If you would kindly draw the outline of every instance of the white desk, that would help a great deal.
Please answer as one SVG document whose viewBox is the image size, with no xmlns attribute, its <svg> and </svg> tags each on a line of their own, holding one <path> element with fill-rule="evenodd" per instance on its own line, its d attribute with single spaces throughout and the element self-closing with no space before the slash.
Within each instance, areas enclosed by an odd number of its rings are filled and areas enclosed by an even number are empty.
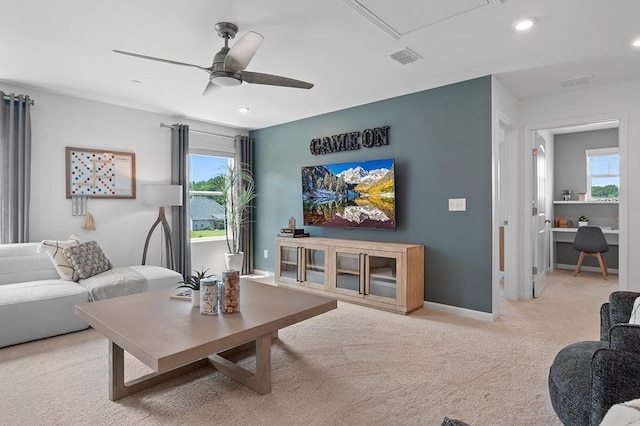
<svg viewBox="0 0 640 426">
<path fill-rule="evenodd" d="M 578 228 L 551 228 L 552 236 L 550 239 L 550 246 L 551 270 L 556 269 L 556 242 L 573 243 Z M 616 246 L 619 245 L 619 229 L 613 229 L 609 227 L 601 227 L 603 233 L 608 244 Z"/>
</svg>

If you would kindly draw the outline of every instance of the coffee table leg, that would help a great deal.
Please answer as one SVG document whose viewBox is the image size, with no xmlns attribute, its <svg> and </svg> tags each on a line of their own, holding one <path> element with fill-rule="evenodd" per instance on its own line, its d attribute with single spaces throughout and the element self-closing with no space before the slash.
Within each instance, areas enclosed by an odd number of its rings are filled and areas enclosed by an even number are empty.
<svg viewBox="0 0 640 426">
<path fill-rule="evenodd" d="M 114 401 L 126 396 L 124 392 L 125 387 L 124 384 L 124 350 L 110 340 L 109 342 L 109 400 Z"/>
<path fill-rule="evenodd" d="M 124 350 L 112 341 L 109 341 L 109 400 L 115 401 L 124 397 L 156 385 L 163 382 L 180 376 L 188 372 L 208 365 L 208 360 L 205 358 L 163 373 L 151 373 L 125 383 L 124 366 Z"/>
<path fill-rule="evenodd" d="M 271 344 L 272 338 L 270 334 L 268 335 L 262 336 L 256 339 L 256 371 L 255 375 L 256 379 L 256 388 L 253 389 L 258 393 L 263 395 L 271 392 Z"/>
<path fill-rule="evenodd" d="M 272 334 L 270 333 L 259 337 L 255 339 L 256 359 L 256 374 L 250 372 L 217 354 L 209 356 L 209 361 L 212 366 L 222 373 L 249 388 L 262 395 L 267 394 L 271 392 L 271 346 Z"/>
</svg>

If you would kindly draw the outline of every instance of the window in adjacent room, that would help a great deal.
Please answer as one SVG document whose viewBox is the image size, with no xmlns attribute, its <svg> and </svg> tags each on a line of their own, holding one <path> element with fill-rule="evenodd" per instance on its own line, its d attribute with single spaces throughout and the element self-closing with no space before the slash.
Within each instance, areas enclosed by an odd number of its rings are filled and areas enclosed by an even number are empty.
<svg viewBox="0 0 640 426">
<path fill-rule="evenodd" d="M 216 155 L 208 155 L 199 149 L 198 153 L 190 152 L 190 184 L 189 193 L 191 228 L 191 241 L 205 239 L 225 239 L 225 214 L 222 200 L 221 183 L 224 178 L 227 168 L 234 160 L 230 157 L 225 157 L 223 152 Z"/>
<path fill-rule="evenodd" d="M 586 150 L 587 172 L 587 193 L 588 199 L 595 200 L 619 200 L 619 192 L 620 178 L 619 174 L 620 162 L 619 149 L 615 147 L 613 148 L 606 148 Z"/>
</svg>

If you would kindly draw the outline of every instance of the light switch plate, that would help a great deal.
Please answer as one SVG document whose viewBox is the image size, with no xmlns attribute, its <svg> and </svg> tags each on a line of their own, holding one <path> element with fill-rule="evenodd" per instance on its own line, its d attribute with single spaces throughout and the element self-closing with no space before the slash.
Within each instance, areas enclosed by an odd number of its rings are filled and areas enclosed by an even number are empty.
<svg viewBox="0 0 640 426">
<path fill-rule="evenodd" d="M 456 199 L 449 199 L 449 211 L 466 211 L 466 198 L 458 198 Z"/>
</svg>

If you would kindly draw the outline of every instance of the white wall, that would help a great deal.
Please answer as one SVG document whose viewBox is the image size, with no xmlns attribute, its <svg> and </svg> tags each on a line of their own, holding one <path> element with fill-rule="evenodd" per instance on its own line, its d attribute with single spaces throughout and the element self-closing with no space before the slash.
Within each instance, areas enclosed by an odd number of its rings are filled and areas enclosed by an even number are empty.
<svg viewBox="0 0 640 426">
<path fill-rule="evenodd" d="M 72 233 L 77 233 L 82 241 L 96 240 L 115 266 L 140 265 L 145 238 L 158 213 L 157 208 L 142 205 L 140 195 L 141 185 L 147 183 L 170 183 L 170 152 L 171 130 L 160 127 L 160 123 L 173 124 L 177 122 L 188 124 L 194 129 L 229 135 L 248 134 L 245 130 L 237 129 L 71 97 L 54 94 L 23 87 L 0 84 L 0 89 L 6 93 L 14 92 L 28 95 L 36 101 L 32 111 L 32 165 L 30 231 L 30 241 L 38 241 L 45 239 L 64 239 Z M 80 227 L 84 218 L 71 215 L 71 200 L 65 198 L 65 146 L 134 152 L 136 156 L 137 198 L 132 200 L 110 199 L 91 199 L 88 203 L 88 210 L 96 218 L 96 231 L 85 230 Z M 213 267 L 219 257 L 223 263 L 225 244 L 209 244 L 198 251 L 200 258 L 212 258 L 212 264 L 204 267 Z M 160 249 L 161 245 L 159 228 L 157 228 L 151 242 L 146 264 L 161 264 Z M 209 255 L 201 253 L 206 246 L 210 251 Z"/>
<path fill-rule="evenodd" d="M 620 228 L 624 235 L 620 235 L 621 244 L 625 238 L 627 251 L 620 254 L 620 287 L 635 291 L 640 291 L 640 282 L 638 270 L 632 266 L 640 264 L 640 226 L 630 219 L 640 213 L 640 192 L 635 190 L 635 185 L 640 179 L 640 144 L 640 79 L 622 83 L 571 92 L 565 94 L 522 100 L 519 105 L 520 121 L 521 126 L 533 126 L 557 122 L 576 121 L 587 122 L 594 118 L 609 116 L 622 116 L 620 131 L 622 171 L 626 170 L 627 176 L 621 178 Z"/>
</svg>

